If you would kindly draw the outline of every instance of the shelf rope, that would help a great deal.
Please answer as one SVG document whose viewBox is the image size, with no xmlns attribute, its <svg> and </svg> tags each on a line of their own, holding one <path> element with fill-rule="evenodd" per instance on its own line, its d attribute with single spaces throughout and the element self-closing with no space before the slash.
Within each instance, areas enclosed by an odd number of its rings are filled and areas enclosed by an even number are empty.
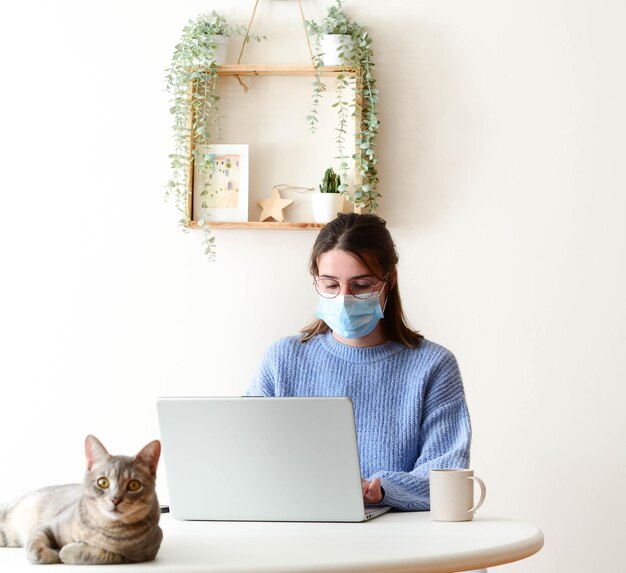
<svg viewBox="0 0 626 573">
<path fill-rule="evenodd" d="M 260 0 L 255 0 L 254 6 L 252 12 L 247 28 L 245 37 L 244 37 L 237 61 L 238 66 L 241 62 L 241 60 L 246 45 L 250 37 L 250 33 L 252 25 L 256 12 Z M 304 10 L 303 9 L 301 0 L 297 0 L 300 12 L 302 24 L 311 61 L 314 62 L 314 57 L 309 37 L 306 30 Z M 243 81 L 239 75 L 235 76 L 246 94 L 249 90 L 248 85 Z"/>
</svg>

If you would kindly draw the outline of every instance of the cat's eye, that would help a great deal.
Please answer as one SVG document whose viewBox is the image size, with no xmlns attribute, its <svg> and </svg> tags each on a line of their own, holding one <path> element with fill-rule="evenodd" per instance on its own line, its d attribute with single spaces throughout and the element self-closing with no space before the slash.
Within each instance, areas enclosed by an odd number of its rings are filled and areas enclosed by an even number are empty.
<svg viewBox="0 0 626 573">
<path fill-rule="evenodd" d="M 129 491 L 134 492 L 138 491 L 141 487 L 141 483 L 137 480 L 132 479 L 129 483 L 128 482 L 127 488 Z"/>
<path fill-rule="evenodd" d="M 105 477 L 100 477 L 97 481 L 97 485 L 102 489 L 106 489 L 108 488 L 110 484 L 109 480 Z"/>
</svg>

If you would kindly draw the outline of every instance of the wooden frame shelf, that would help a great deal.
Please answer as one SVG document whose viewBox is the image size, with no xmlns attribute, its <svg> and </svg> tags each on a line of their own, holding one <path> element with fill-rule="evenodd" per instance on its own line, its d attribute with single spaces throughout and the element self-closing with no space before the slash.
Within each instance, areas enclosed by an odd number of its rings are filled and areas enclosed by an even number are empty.
<svg viewBox="0 0 626 573">
<path fill-rule="evenodd" d="M 351 67 L 339 66 L 323 66 L 319 71 L 314 65 L 270 65 L 248 64 L 217 65 L 217 75 L 221 77 L 234 77 L 239 79 L 243 86 L 247 88 L 240 77 L 268 76 L 293 76 L 298 77 L 315 76 L 319 73 L 322 77 L 335 77 L 341 74 L 346 74 L 359 81 L 360 69 Z M 268 221 L 252 221 L 230 222 L 207 221 L 206 226 L 210 229 L 253 229 L 276 230 L 320 230 L 325 224 L 305 221 L 286 221 L 282 222 Z M 193 162 L 190 167 L 189 187 L 187 193 L 187 211 L 190 219 L 188 229 L 202 229 L 196 220 L 192 220 L 193 206 Z M 358 96 L 355 102 L 355 120 L 357 127 L 360 122 L 360 100 Z M 189 151 L 191 156 L 191 147 Z"/>
<path fill-rule="evenodd" d="M 320 230 L 324 225 L 323 223 L 305 222 L 291 222 L 287 221 L 283 222 L 265 221 L 261 222 L 257 221 L 239 222 L 206 222 L 206 227 L 213 229 L 254 229 L 277 230 Z M 203 228 L 195 221 L 190 221 L 190 229 L 198 229 Z"/>
<path fill-rule="evenodd" d="M 235 64 L 217 66 L 217 72 L 219 76 L 312 76 L 316 75 L 317 71 L 315 67 L 310 65 L 267 65 L 245 64 Z M 354 68 L 338 66 L 325 66 L 320 69 L 321 76 L 331 76 L 346 73 L 354 76 L 357 72 Z"/>
</svg>

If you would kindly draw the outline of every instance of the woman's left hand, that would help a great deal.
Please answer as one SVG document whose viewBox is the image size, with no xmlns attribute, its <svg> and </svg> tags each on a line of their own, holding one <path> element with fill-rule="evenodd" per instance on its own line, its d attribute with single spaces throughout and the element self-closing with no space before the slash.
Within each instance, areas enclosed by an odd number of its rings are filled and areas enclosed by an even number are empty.
<svg viewBox="0 0 626 573">
<path fill-rule="evenodd" d="M 374 478 L 371 482 L 362 478 L 362 487 L 363 497 L 365 504 L 376 504 L 381 502 L 383 497 L 382 492 L 380 478 Z"/>
</svg>

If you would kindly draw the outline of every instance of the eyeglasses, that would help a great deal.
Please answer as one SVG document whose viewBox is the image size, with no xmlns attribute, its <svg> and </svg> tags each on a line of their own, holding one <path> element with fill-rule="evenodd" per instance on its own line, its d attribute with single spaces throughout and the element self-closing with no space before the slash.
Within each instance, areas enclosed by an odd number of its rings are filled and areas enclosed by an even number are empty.
<svg viewBox="0 0 626 573">
<path fill-rule="evenodd" d="M 349 292 L 356 298 L 361 299 L 367 299 L 377 293 L 377 287 L 386 281 L 386 275 L 385 278 L 377 282 L 368 278 L 357 278 L 351 279 L 348 283 Z M 316 290 L 322 297 L 330 299 L 337 297 L 340 293 L 341 287 L 341 282 L 337 280 L 328 278 L 321 278 L 319 277 L 314 280 L 314 285 Z"/>
</svg>

